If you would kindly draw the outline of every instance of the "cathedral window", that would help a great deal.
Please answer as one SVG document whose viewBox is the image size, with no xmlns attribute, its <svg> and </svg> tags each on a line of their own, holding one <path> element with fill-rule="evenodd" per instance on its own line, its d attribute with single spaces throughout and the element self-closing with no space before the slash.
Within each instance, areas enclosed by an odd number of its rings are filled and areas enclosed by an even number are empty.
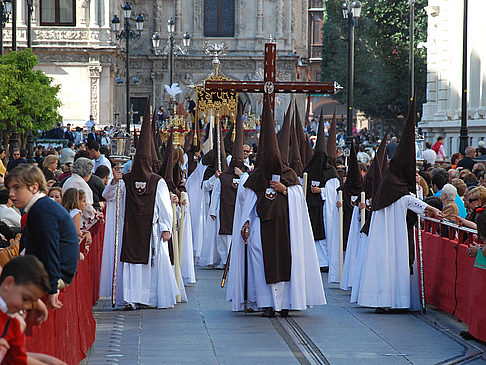
<svg viewBox="0 0 486 365">
<path fill-rule="evenodd" d="M 41 25 L 58 26 L 76 26 L 76 0 L 40 0 L 40 19 Z"/>
<path fill-rule="evenodd" d="M 204 36 L 209 37 L 234 37 L 235 29 L 235 0 L 204 0 Z"/>
</svg>

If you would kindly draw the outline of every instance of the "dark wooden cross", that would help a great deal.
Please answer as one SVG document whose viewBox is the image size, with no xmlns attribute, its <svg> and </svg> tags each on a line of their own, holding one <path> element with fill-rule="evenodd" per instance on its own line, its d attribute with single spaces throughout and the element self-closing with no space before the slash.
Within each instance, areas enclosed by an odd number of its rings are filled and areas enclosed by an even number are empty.
<svg viewBox="0 0 486 365">
<path fill-rule="evenodd" d="M 275 103 L 275 93 L 291 93 L 320 94 L 335 94 L 342 88 L 335 82 L 284 82 L 276 81 L 276 43 L 270 42 L 265 44 L 264 73 L 264 81 L 205 81 L 204 86 L 206 90 L 221 90 L 238 92 L 261 93 L 268 93 L 270 98 L 272 115 L 274 113 Z M 264 97 L 264 103 L 266 102 Z"/>
</svg>

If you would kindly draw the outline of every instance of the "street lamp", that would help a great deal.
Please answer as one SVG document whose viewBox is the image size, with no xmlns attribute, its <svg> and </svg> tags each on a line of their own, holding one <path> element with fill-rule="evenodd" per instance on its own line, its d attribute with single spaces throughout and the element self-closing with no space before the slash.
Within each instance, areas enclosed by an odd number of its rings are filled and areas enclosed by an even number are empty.
<svg viewBox="0 0 486 365">
<path fill-rule="evenodd" d="M 176 24 L 174 19 L 170 18 L 167 24 L 167 29 L 169 36 L 167 41 L 163 49 L 160 48 L 161 44 L 161 39 L 160 35 L 156 31 L 151 37 L 153 49 L 155 55 L 169 55 L 169 85 L 172 86 L 173 82 L 173 55 L 186 55 L 191 41 L 191 36 L 187 31 L 183 36 L 182 43 L 182 47 L 176 43 L 174 38 L 175 26 Z M 169 108 L 171 112 L 172 112 L 172 108 Z"/>
<path fill-rule="evenodd" d="M 348 64 L 347 85 L 348 89 L 347 98 L 347 121 L 346 144 L 351 146 L 353 135 L 353 104 L 354 82 L 354 27 L 356 23 L 355 19 L 359 19 L 361 12 L 361 1 L 355 1 L 343 3 L 342 7 L 343 17 L 347 20 L 348 32 Z"/>
<path fill-rule="evenodd" d="M 127 1 L 122 7 L 124 19 L 124 29 L 120 32 L 120 19 L 116 14 L 112 19 L 112 30 L 116 33 L 116 40 L 125 39 L 125 57 L 126 79 L 125 83 L 126 91 L 126 115 L 127 133 L 130 133 L 130 98 L 129 89 L 130 85 L 129 66 L 129 39 L 135 40 L 140 39 L 144 21 L 142 14 L 139 14 L 135 19 L 136 31 L 133 30 L 130 21 L 132 9 L 132 5 Z"/>
<path fill-rule="evenodd" d="M 4 55 L 3 54 L 3 29 L 8 21 L 12 12 L 12 4 L 11 0 L 0 0 L 0 56 Z"/>
</svg>

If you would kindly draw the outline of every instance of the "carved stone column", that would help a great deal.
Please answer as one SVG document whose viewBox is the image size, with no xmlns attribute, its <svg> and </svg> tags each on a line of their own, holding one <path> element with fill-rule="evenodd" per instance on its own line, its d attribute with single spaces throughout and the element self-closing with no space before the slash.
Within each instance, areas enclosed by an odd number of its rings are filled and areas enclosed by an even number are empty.
<svg viewBox="0 0 486 365">
<path fill-rule="evenodd" d="M 257 0 L 257 28 L 256 37 L 259 38 L 264 38 L 263 25 L 263 19 L 264 13 L 263 0 Z"/>
<path fill-rule="evenodd" d="M 284 0 L 277 0 L 276 6 L 277 8 L 277 15 L 276 20 L 277 32 L 276 36 L 278 40 L 283 38 L 284 31 L 283 33 L 284 25 Z"/>
<path fill-rule="evenodd" d="M 176 0 L 175 3 L 175 18 L 176 26 L 175 33 L 178 35 L 182 33 L 182 1 L 180 0 Z"/>
<path fill-rule="evenodd" d="M 193 12 L 194 10 L 193 23 L 193 30 L 194 36 L 202 36 L 203 32 L 203 1 L 201 0 L 194 0 L 194 5 Z"/>
<path fill-rule="evenodd" d="M 89 26 L 92 27 L 98 27 L 99 25 L 98 12 L 99 3 L 98 5 L 98 0 L 90 0 L 89 5 Z"/>
<path fill-rule="evenodd" d="M 98 65 L 90 65 L 88 67 L 90 79 L 90 113 L 94 118 L 98 122 L 100 103 L 99 104 L 100 95 L 100 90 L 99 86 L 102 67 Z"/>
</svg>

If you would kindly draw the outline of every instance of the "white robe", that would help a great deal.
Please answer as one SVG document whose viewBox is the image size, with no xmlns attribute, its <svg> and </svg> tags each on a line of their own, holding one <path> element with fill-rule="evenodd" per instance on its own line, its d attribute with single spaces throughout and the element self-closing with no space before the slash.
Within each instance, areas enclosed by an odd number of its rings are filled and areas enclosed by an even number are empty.
<svg viewBox="0 0 486 365">
<path fill-rule="evenodd" d="M 334 221 L 334 211 L 337 210 L 336 205 L 337 197 L 338 199 L 337 189 L 340 185 L 338 178 L 332 178 L 326 182 L 325 187 L 321 189 L 321 197 L 324 202 L 323 207 L 324 226 L 326 238 L 322 240 L 315 241 L 316 248 L 320 267 L 325 267 L 329 266 L 329 249 L 330 235 L 333 229 L 333 224 L 338 224 L 338 221 Z"/>
<path fill-rule="evenodd" d="M 362 273 L 364 260 L 367 251 L 368 241 L 368 235 L 364 233 L 360 233 L 357 250 L 357 264 L 356 268 L 352 282 L 352 287 L 350 301 L 352 303 L 356 303 L 358 299 L 358 294 L 359 292 Z"/>
<path fill-rule="evenodd" d="M 244 269 L 245 245 L 240 233 L 245 221 L 250 221 L 250 236 L 248 242 L 248 307 L 255 309 L 267 307 L 272 307 L 277 311 L 284 309 L 303 310 L 310 306 L 327 304 L 321 278 L 315 246 L 313 242 L 313 235 L 303 191 L 301 186 L 293 186 L 288 188 L 290 241 L 291 249 L 291 281 L 272 284 L 266 284 L 260 230 L 260 221 L 256 211 L 257 195 L 250 189 L 245 189 L 241 209 L 235 209 L 235 221 L 233 227 L 233 238 L 232 255 L 230 267 L 230 277 L 231 285 L 228 285 L 227 300 L 231 301 L 234 312 L 244 308 L 244 288 L 245 274 Z M 241 205 L 239 197 L 236 204 Z"/>
<path fill-rule="evenodd" d="M 198 163 L 197 167 L 193 172 L 187 179 L 186 183 L 186 187 L 188 195 L 188 199 L 190 203 L 190 211 L 191 223 L 193 242 L 197 244 L 198 230 L 199 224 L 201 203 L 202 195 L 202 191 L 201 186 L 204 173 L 207 167 L 201 163 Z M 197 245 L 193 244 L 193 247 L 195 250 Z"/>
<path fill-rule="evenodd" d="M 196 280 L 195 276 L 194 259 L 193 244 L 191 212 L 191 208 L 189 199 L 187 196 L 187 202 L 185 208 L 184 228 L 183 233 L 182 246 L 181 253 L 182 251 L 181 260 L 181 272 L 184 284 L 185 285 L 195 284 Z M 179 219 L 179 228 L 180 226 L 180 218 Z"/>
<path fill-rule="evenodd" d="M 100 275 L 100 288 L 99 293 L 101 297 L 111 297 L 112 293 L 112 282 L 113 278 L 114 262 L 116 219 L 116 184 L 114 189 L 108 188 L 109 184 L 103 192 L 103 196 L 106 200 L 105 223 L 105 229 L 103 249 L 102 260 Z M 118 254 L 116 292 L 116 305 L 120 306 L 124 305 L 123 296 L 123 284 L 122 277 L 123 273 L 122 266 L 120 262 L 120 257 L 123 231 L 121 227 L 118 234 L 118 243 L 119 241 Z M 124 216 L 125 209 L 120 209 L 119 216 L 120 227 L 123 226 Z M 124 194 L 120 194 L 120 207 L 125 207 L 125 198 Z"/>
<path fill-rule="evenodd" d="M 203 244 L 201 254 L 198 263 L 201 266 L 206 266 L 217 265 L 217 268 L 224 268 L 228 254 L 231 241 L 231 235 L 219 235 L 220 223 L 220 205 L 221 181 L 218 177 L 215 182 L 211 195 L 211 202 L 205 227 Z M 214 215 L 215 219 L 212 218 Z"/>
<path fill-rule="evenodd" d="M 390 308 L 411 308 L 411 278 L 409 264 L 408 234 L 406 220 L 407 208 L 416 213 L 423 213 L 427 204 L 411 195 L 405 195 L 386 208 L 373 212 L 368 239 L 368 245 L 364 260 L 358 296 L 358 304 L 362 306 Z"/>
<path fill-rule="evenodd" d="M 361 216 L 359 208 L 360 207 L 354 206 L 353 211 L 348 237 L 346 249 L 346 253 L 343 268 L 343 273 L 342 280 L 340 286 L 341 290 L 348 290 L 352 287 L 356 269 L 357 265 L 358 242 L 360 237 L 361 224 L 360 220 Z"/>
<path fill-rule="evenodd" d="M 170 308 L 176 304 L 176 297 L 179 293 L 173 267 L 170 262 L 168 247 L 168 243 L 162 241 L 162 231 L 171 231 L 172 221 L 172 211 L 170 198 L 168 189 L 164 180 L 160 178 L 157 187 L 152 224 L 152 238 L 156 242 L 150 242 L 150 246 L 155 243 L 154 267 L 151 266 L 152 253 L 150 249 L 149 254 L 148 264 L 138 264 L 122 263 L 123 271 L 123 298 L 126 303 L 135 303 L 142 304 L 159 308 Z M 122 197 L 119 211 L 124 212 L 125 208 L 126 191 L 123 179 L 121 182 L 121 193 Z M 116 185 L 109 184 L 105 189 L 104 195 L 112 195 L 116 190 Z M 120 232 L 123 232 L 124 220 L 120 219 Z M 180 294 L 185 298 L 185 291 Z"/>
<path fill-rule="evenodd" d="M 211 192 L 217 179 L 214 174 L 208 179 L 202 182 L 202 194 L 200 203 L 199 222 L 199 226 L 197 230 L 197 237 L 196 252 L 195 256 L 196 258 L 196 262 L 199 266 L 199 259 L 201 255 L 204 243 L 207 220 L 209 216 L 209 210 L 211 199 Z"/>
</svg>

